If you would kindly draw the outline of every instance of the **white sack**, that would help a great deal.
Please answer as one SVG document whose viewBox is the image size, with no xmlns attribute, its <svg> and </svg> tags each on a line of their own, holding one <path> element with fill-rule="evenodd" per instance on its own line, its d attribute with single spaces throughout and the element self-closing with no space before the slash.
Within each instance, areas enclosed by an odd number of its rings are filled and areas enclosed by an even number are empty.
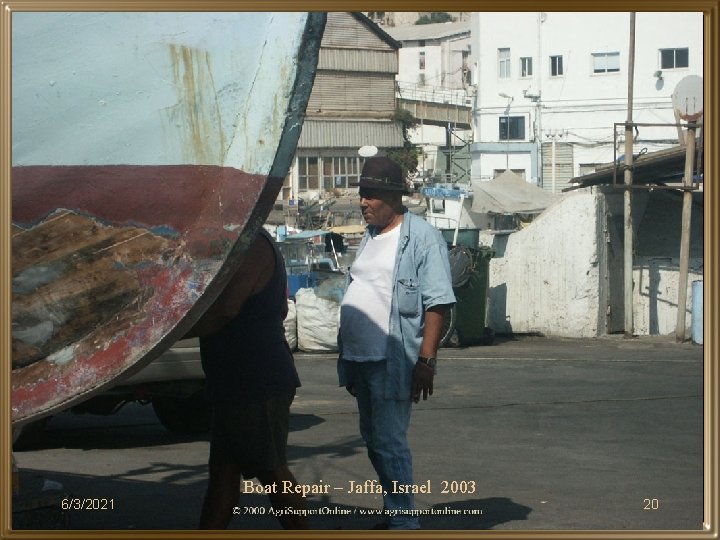
<svg viewBox="0 0 720 540">
<path fill-rule="evenodd" d="M 337 336 L 339 324 L 340 304 L 332 300 L 318 297 L 312 288 L 300 288 L 296 294 L 298 349 L 305 352 L 326 351 L 337 351 Z"/>
<path fill-rule="evenodd" d="M 288 313 L 283 323 L 285 332 L 285 336 L 291 350 L 292 351 L 296 350 L 298 345 L 297 330 L 297 314 L 294 300 L 288 299 Z"/>
</svg>

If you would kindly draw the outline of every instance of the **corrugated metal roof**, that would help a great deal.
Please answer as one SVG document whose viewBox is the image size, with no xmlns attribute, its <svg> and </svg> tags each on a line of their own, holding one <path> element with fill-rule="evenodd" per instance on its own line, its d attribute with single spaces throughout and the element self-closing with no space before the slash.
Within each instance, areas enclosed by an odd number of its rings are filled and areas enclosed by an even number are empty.
<svg viewBox="0 0 720 540">
<path fill-rule="evenodd" d="M 320 72 L 316 76 L 311 96 L 307 108 L 307 119 L 315 119 L 319 115 L 330 112 L 329 118 L 337 119 L 359 118 L 366 119 L 389 119 L 393 114 L 396 106 L 394 81 L 392 76 L 381 74 L 339 73 L 330 73 Z"/>
<path fill-rule="evenodd" d="M 363 49 L 391 50 L 395 52 L 401 45 L 368 18 L 360 13 L 342 12 L 329 12 L 327 22 L 322 41 L 322 48 L 344 47 L 359 47 Z"/>
<path fill-rule="evenodd" d="M 315 120 L 305 119 L 297 148 L 358 148 L 365 145 L 373 145 L 379 147 L 403 147 L 403 137 L 399 125 L 391 121 L 379 121 Z"/>
<path fill-rule="evenodd" d="M 422 40 L 440 39 L 465 34 L 470 34 L 471 26 L 469 21 L 452 22 L 395 27 L 385 27 L 385 30 L 396 40 L 400 42 Z"/>
<path fill-rule="evenodd" d="M 396 51 L 384 51 L 364 49 L 337 49 L 325 48 L 320 50 L 317 68 L 318 72 L 325 70 L 345 71 L 358 72 L 389 73 L 396 74 L 398 71 L 398 56 Z"/>
<path fill-rule="evenodd" d="M 385 30 L 375 23 L 369 18 L 360 12 L 351 12 L 352 15 L 358 20 L 364 24 L 382 39 L 392 46 L 397 48 L 401 48 L 401 44 L 397 41 L 389 34 Z"/>
<path fill-rule="evenodd" d="M 681 182 L 684 174 L 686 148 L 678 146 L 672 148 L 638 156 L 633 163 L 633 184 L 653 184 L 660 185 L 677 183 Z M 563 191 L 603 184 L 612 184 L 614 179 L 616 183 L 623 185 L 624 180 L 623 163 L 618 164 L 616 172 L 613 162 L 602 166 L 595 172 L 570 179 L 570 187 L 563 189 Z M 696 148 L 695 157 L 696 163 L 703 150 L 702 143 L 699 142 Z M 702 166 L 700 170 L 695 173 L 702 175 Z"/>
</svg>

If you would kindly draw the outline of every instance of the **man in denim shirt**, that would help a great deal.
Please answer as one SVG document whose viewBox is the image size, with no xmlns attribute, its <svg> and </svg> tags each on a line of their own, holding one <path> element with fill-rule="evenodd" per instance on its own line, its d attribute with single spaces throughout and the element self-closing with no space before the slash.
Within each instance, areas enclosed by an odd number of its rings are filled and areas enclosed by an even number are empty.
<svg viewBox="0 0 720 540">
<path fill-rule="evenodd" d="M 360 205 L 368 227 L 350 271 L 349 284 L 341 306 L 338 371 L 341 385 L 357 398 L 361 434 L 383 490 L 385 521 L 375 528 L 419 529 L 419 521 L 414 509 L 412 459 L 407 437 L 412 403 L 432 394 L 436 357 L 445 310 L 455 302 L 446 244 L 440 232 L 422 219 L 409 212 L 402 204 L 402 196 L 407 190 L 401 167 L 387 157 L 375 157 L 367 160 L 363 168 L 359 185 Z"/>
</svg>

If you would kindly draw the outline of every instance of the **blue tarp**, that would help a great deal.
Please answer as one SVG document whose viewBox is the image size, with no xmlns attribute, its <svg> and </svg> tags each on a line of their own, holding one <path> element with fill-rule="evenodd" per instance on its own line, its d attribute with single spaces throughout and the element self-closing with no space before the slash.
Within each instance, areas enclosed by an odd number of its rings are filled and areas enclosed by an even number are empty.
<svg viewBox="0 0 720 540">
<path fill-rule="evenodd" d="M 294 234 L 290 234 L 284 237 L 283 241 L 290 241 L 309 240 L 317 236 L 322 236 L 327 234 L 331 231 L 323 230 L 304 230 Z"/>
<path fill-rule="evenodd" d="M 470 198 L 473 196 L 473 191 L 466 189 L 462 189 L 458 186 L 432 185 L 421 188 L 421 192 L 425 197 L 436 198 L 441 198 L 460 199 L 461 197 Z"/>
</svg>

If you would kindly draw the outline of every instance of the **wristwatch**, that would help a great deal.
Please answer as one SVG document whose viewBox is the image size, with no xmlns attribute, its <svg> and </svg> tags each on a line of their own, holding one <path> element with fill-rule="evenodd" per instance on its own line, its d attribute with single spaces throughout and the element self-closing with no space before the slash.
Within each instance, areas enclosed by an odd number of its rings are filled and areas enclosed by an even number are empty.
<svg viewBox="0 0 720 540">
<path fill-rule="evenodd" d="M 418 358 L 418 362 L 425 364 L 431 368 L 432 368 L 434 374 L 437 372 L 436 364 L 438 360 L 434 357 L 425 357 L 419 356 Z"/>
</svg>

